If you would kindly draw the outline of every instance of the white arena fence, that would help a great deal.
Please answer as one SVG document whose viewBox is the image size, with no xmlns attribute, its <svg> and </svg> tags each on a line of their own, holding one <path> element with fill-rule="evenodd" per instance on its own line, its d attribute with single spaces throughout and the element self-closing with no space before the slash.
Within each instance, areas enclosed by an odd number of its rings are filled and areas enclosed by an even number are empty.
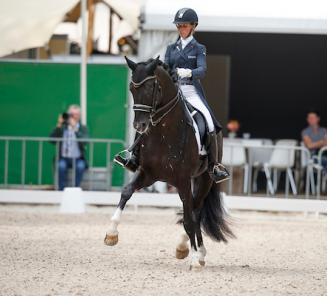
<svg viewBox="0 0 327 296">
<path fill-rule="evenodd" d="M 80 212 L 81 204 L 88 205 L 117 206 L 120 199 L 120 192 L 113 192 L 109 191 L 105 192 L 95 191 L 77 191 L 76 188 L 66 188 L 65 191 L 24 190 L 8 190 L 4 189 L 0 190 L 0 203 L 9 204 L 34 204 L 61 205 L 61 212 L 68 213 Z M 271 197 L 259 197 L 231 196 L 223 194 L 223 200 L 224 206 L 227 211 L 232 210 L 246 210 L 265 211 L 288 212 L 303 212 L 304 214 L 313 213 L 317 214 L 322 213 L 327 214 L 327 200 L 305 199 L 282 199 Z M 181 208 L 182 204 L 178 194 L 166 193 L 142 193 L 136 191 L 126 205 L 133 206 L 136 210 L 140 206 L 166 208 Z M 72 200 L 76 203 L 75 208 L 71 205 L 66 209 L 62 207 L 68 200 Z"/>
</svg>

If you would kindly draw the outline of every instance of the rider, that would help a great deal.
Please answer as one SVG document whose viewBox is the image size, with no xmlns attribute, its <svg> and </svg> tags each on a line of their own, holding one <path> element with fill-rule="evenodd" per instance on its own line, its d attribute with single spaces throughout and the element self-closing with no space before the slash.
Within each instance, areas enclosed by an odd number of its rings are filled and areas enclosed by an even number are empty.
<svg viewBox="0 0 327 296">
<path fill-rule="evenodd" d="M 174 23 L 178 29 L 179 39 L 175 43 L 168 46 L 165 55 L 165 62 L 171 69 L 176 71 L 180 81 L 180 87 L 185 98 L 191 105 L 203 114 L 206 120 L 209 132 L 208 139 L 209 173 L 212 179 L 216 182 L 221 182 L 229 178 L 229 174 L 222 164 L 218 163 L 218 155 L 217 132 L 221 132 L 221 126 L 215 118 L 207 102 L 199 79 L 205 77 L 206 65 L 206 49 L 204 45 L 198 43 L 193 36 L 194 31 L 198 23 L 198 17 L 195 11 L 190 8 L 183 8 L 178 10 L 175 16 Z M 134 147 L 131 159 L 125 159 L 120 156 L 116 157 L 115 161 L 134 172 L 138 167 L 138 148 Z"/>
</svg>

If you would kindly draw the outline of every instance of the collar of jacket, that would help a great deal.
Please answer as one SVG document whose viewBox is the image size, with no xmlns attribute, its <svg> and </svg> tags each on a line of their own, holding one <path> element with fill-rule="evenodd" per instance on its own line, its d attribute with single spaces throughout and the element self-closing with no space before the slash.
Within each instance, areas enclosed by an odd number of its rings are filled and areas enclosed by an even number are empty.
<svg viewBox="0 0 327 296">
<path fill-rule="evenodd" d="M 184 49 L 182 49 L 182 45 L 181 38 L 178 39 L 176 43 L 176 46 L 179 50 L 180 51 L 184 50 L 195 44 L 197 42 L 195 38 L 193 36 L 193 39 L 186 45 Z"/>
</svg>

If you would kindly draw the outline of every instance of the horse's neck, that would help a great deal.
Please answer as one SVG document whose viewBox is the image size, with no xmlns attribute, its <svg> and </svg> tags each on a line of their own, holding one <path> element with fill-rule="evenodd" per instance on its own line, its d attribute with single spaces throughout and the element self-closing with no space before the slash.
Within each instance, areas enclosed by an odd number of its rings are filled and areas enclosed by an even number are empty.
<svg viewBox="0 0 327 296">
<path fill-rule="evenodd" d="M 177 102 L 175 107 L 166 115 L 158 125 L 159 129 L 158 128 L 158 133 L 169 137 L 171 134 L 175 135 L 175 139 L 174 137 L 171 138 L 173 142 L 176 141 L 176 137 L 179 137 L 184 136 L 187 131 L 188 122 L 186 117 L 185 114 L 185 107 L 183 102 L 180 98 L 178 102 Z"/>
</svg>

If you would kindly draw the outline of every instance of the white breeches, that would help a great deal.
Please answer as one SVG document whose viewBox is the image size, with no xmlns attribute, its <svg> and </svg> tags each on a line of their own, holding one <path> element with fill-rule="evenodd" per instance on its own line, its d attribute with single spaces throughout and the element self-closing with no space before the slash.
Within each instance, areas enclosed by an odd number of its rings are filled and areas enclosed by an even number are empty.
<svg viewBox="0 0 327 296">
<path fill-rule="evenodd" d="M 211 115 L 209 111 L 202 101 L 197 92 L 195 87 L 192 85 L 181 85 L 180 87 L 182 91 L 183 94 L 188 102 L 195 108 L 202 113 L 206 120 L 209 131 L 209 132 L 213 132 L 215 128 L 214 125 Z"/>
</svg>

